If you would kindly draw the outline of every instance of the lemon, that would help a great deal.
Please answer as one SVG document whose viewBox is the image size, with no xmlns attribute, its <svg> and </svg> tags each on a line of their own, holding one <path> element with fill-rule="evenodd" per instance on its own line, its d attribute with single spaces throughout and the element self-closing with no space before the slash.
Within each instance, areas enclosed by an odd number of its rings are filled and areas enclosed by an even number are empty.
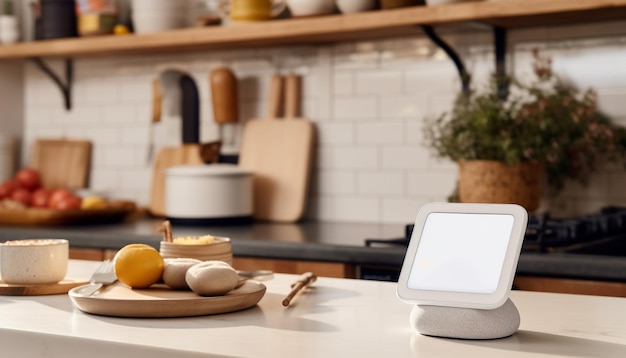
<svg viewBox="0 0 626 358">
<path fill-rule="evenodd" d="M 81 202 L 81 209 L 89 210 L 90 209 L 103 209 L 107 207 L 108 206 L 107 202 L 104 198 L 97 196 L 90 196 L 83 198 Z"/>
<path fill-rule="evenodd" d="M 117 24 L 119 25 L 115 25 L 113 29 L 113 33 L 116 35 L 122 35 L 129 34 L 130 32 L 129 28 L 126 26 L 122 24 Z"/>
<path fill-rule="evenodd" d="M 119 281 L 133 288 L 146 288 L 160 280 L 165 266 L 164 260 L 158 251 L 149 245 L 143 244 L 131 244 L 125 246 L 117 252 L 113 260 L 115 271 Z"/>
</svg>

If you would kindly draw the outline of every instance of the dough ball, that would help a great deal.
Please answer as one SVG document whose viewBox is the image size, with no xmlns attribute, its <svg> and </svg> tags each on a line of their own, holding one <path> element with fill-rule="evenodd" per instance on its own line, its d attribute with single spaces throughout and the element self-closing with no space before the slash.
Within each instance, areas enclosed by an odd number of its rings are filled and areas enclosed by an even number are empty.
<svg viewBox="0 0 626 358">
<path fill-rule="evenodd" d="M 189 289 L 185 276 L 188 269 L 193 266 L 197 264 L 203 262 L 197 259 L 189 258 L 164 258 L 165 264 L 162 279 L 166 285 L 173 289 Z"/>
<path fill-rule="evenodd" d="M 236 271 L 228 264 L 222 261 L 204 261 L 193 266 L 187 270 L 185 278 L 188 285 L 192 291 L 201 296 L 213 296 L 222 295 L 234 289 L 238 283 L 239 277 Z"/>
</svg>

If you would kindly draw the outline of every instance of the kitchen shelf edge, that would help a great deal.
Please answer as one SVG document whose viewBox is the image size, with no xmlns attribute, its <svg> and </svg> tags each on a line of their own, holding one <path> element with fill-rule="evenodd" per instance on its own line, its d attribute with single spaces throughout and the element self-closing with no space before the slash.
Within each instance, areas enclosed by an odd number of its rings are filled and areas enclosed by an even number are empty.
<svg viewBox="0 0 626 358">
<path fill-rule="evenodd" d="M 249 23 L 226 26 L 182 29 L 150 34 L 72 38 L 26 42 L 10 45 L 0 46 L 0 60 L 42 57 L 68 57 L 126 55 L 241 48 L 323 43 L 413 35 L 421 33 L 417 25 L 441 25 L 476 21 L 507 28 L 562 24 L 622 19 L 626 17 L 626 0 L 550 0 L 488 0 L 433 6 L 419 6 L 381 11 L 374 11 L 352 14 L 287 19 L 258 23 Z"/>
</svg>

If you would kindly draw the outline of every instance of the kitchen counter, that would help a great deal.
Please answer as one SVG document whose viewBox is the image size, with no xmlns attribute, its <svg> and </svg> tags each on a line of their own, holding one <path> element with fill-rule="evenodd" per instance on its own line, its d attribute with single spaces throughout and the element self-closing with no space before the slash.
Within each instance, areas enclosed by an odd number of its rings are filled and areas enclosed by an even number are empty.
<svg viewBox="0 0 626 358">
<path fill-rule="evenodd" d="M 250 225 L 231 226 L 189 227 L 174 226 L 175 236 L 212 234 L 231 238 L 235 256 L 337 262 L 359 265 L 399 268 L 404 258 L 405 248 L 400 246 L 377 245 L 365 248 L 364 242 L 366 238 L 380 238 L 387 239 L 404 237 L 404 224 L 337 223 L 321 222 L 304 222 L 296 224 L 257 223 Z M 161 238 L 159 231 L 162 220 L 146 219 L 117 224 L 93 226 L 61 227 L 0 227 L 0 241 L 38 237 L 65 238 L 74 247 L 110 249 L 116 250 L 127 244 L 140 242 L 149 244 L 158 249 Z M 619 282 L 626 282 L 626 258 L 617 256 L 603 256 L 561 253 L 557 254 L 547 254 L 522 252 L 516 274 Z"/>
<path fill-rule="evenodd" d="M 626 299 L 622 298 L 513 291 L 510 296 L 520 310 L 521 324 L 519 332 L 505 339 L 480 341 L 445 339 L 423 336 L 411 330 L 408 319 L 412 306 L 399 301 L 395 295 L 396 284 L 388 282 L 326 278 L 320 278 L 305 292 L 299 295 L 289 308 L 282 307 L 281 302 L 298 276 L 277 274 L 273 280 L 265 281 L 267 292 L 257 306 L 239 312 L 210 316 L 159 319 L 121 318 L 90 315 L 75 309 L 67 295 L 39 296 L 0 296 L 0 344 L 4 357 L 97 357 L 134 356 L 158 358 L 163 357 L 380 357 L 530 357 L 623 357 L 626 340 Z M 68 277 L 87 278 L 99 263 L 71 260 Z"/>
</svg>

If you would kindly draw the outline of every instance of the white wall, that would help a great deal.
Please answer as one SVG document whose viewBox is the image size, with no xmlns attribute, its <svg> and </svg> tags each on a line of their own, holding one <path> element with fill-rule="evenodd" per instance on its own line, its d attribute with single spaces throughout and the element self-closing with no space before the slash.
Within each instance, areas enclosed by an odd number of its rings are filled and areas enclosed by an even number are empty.
<svg viewBox="0 0 626 358">
<path fill-rule="evenodd" d="M 230 66 L 240 80 L 241 120 L 257 117 L 264 113 L 269 78 L 276 71 L 296 71 L 304 76 L 304 116 L 315 122 L 319 134 L 308 217 L 329 221 L 384 222 L 411 222 L 422 203 L 445 200 L 455 186 L 456 165 L 435 159 L 423 145 L 422 126 L 424 119 L 435 116 L 450 108 L 460 86 L 455 68 L 445 55 L 425 38 L 406 38 L 372 42 L 361 42 L 315 47 L 295 47 L 94 59 L 75 60 L 74 107 L 69 113 L 64 110 L 60 94 L 52 82 L 30 63 L 25 70 L 25 117 L 26 149 L 38 137 L 90 138 L 95 144 L 91 177 L 93 189 L 107 189 L 114 196 L 134 199 L 143 205 L 148 202 L 152 169 L 149 154 L 152 139 L 156 148 L 180 142 L 180 125 L 178 117 L 167 117 L 159 124 L 151 125 L 151 82 L 161 70 L 174 66 L 188 70 L 198 82 L 201 96 L 201 141 L 217 139 L 217 128 L 212 122 L 208 76 L 212 68 L 222 64 Z M 626 29 L 626 22 L 597 25 L 516 31 L 510 34 L 509 68 L 519 73 L 530 70 L 530 50 L 537 46 L 553 58 L 556 71 L 582 87 L 593 86 L 599 93 L 601 109 L 626 124 Z M 611 166 L 595 177 L 590 188 L 571 187 L 550 206 L 556 214 L 571 215 L 585 213 L 609 204 L 626 205 L 626 174 L 622 168 Z M 494 68 L 490 33 L 445 36 L 456 46 L 477 81 L 486 80 Z M 51 62 L 60 72 L 62 63 Z"/>
</svg>

